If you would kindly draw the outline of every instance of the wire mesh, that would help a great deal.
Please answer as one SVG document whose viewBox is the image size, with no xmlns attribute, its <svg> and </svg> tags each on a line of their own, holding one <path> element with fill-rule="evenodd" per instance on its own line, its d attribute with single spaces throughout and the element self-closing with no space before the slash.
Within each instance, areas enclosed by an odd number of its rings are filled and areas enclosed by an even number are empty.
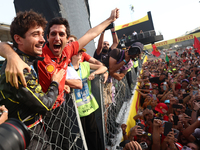
<svg viewBox="0 0 200 150">
<path fill-rule="evenodd" d="M 37 149 L 64 150 L 82 150 L 87 149 L 85 142 L 85 138 L 82 132 L 82 127 L 80 122 L 79 124 L 79 117 L 74 99 L 73 98 L 72 94 L 66 94 L 66 99 L 64 103 L 59 107 L 47 113 L 43 118 L 43 122 L 38 123 L 37 125 L 30 129 L 31 135 L 31 143 L 27 149 L 32 149 L 39 150 Z M 97 120 L 102 120 L 101 125 L 99 126 L 102 133 L 103 137 L 101 136 L 104 142 L 103 144 L 106 148 L 111 146 L 111 148 L 117 144 L 117 134 L 121 131 L 120 127 L 123 122 L 125 118 L 125 114 L 127 110 L 131 105 L 127 103 L 131 100 L 131 96 L 135 93 L 132 92 L 136 83 L 137 76 L 135 72 L 133 67 L 127 76 L 126 76 L 120 81 L 113 79 L 110 96 L 112 102 L 105 104 L 105 96 L 99 96 L 95 99 L 101 99 L 98 102 L 101 107 L 103 106 L 100 118 L 98 114 Z M 92 88 L 100 90 L 98 93 L 103 95 L 104 88 L 107 88 L 102 83 L 102 79 L 94 81 L 94 85 Z M 99 84 L 98 89 L 95 84 Z"/>
<path fill-rule="evenodd" d="M 43 123 L 40 123 L 34 127 L 30 129 L 32 137 L 31 138 L 31 145 L 29 145 L 28 149 L 32 149 L 39 150 L 43 149 L 58 150 L 84 150 L 85 148 L 83 144 L 83 140 L 82 137 L 80 130 L 80 125 L 78 124 L 78 120 L 77 120 L 79 116 L 76 112 L 75 108 L 74 101 L 71 94 L 66 94 L 66 101 L 59 107 L 47 113 L 43 118 Z"/>
</svg>

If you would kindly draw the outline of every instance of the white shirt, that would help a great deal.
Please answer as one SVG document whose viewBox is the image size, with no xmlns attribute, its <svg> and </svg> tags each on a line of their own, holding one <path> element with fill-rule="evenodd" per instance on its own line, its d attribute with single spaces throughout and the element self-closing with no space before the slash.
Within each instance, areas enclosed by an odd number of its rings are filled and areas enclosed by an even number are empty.
<svg viewBox="0 0 200 150">
<path fill-rule="evenodd" d="M 69 66 L 68 66 L 67 70 L 67 74 L 66 79 L 77 79 L 81 80 L 81 79 L 75 69 Z"/>
</svg>

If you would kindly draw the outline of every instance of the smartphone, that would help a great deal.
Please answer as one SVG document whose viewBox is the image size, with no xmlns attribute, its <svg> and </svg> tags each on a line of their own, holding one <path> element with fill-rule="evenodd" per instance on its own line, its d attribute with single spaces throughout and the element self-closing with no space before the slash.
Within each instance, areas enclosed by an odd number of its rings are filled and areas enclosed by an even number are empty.
<svg viewBox="0 0 200 150">
<path fill-rule="evenodd" d="M 170 101 L 171 100 L 165 100 L 164 103 L 168 103 L 169 105 Z"/>
<path fill-rule="evenodd" d="M 173 108 L 177 108 L 182 109 L 184 107 L 182 105 L 174 104 L 172 106 Z"/>
<path fill-rule="evenodd" d="M 183 100 L 181 99 L 180 98 L 179 103 L 183 104 Z"/>
<path fill-rule="evenodd" d="M 105 30 L 111 29 L 114 28 L 114 23 L 111 23 Z"/>
<path fill-rule="evenodd" d="M 170 122 L 165 122 L 164 133 L 165 136 L 167 136 L 167 135 L 171 130 L 172 132 L 172 125 L 174 125 Z"/>
<path fill-rule="evenodd" d="M 174 128 L 172 128 L 175 134 L 174 136 L 177 140 L 179 135 L 179 130 L 178 130 Z"/>
<path fill-rule="evenodd" d="M 140 126 L 140 128 L 144 130 L 144 126 L 145 127 L 143 124 L 139 123 L 136 125 Z"/>
<path fill-rule="evenodd" d="M 147 105 L 147 107 L 150 111 L 152 109 L 151 105 Z"/>
<path fill-rule="evenodd" d="M 163 85 L 163 90 L 166 90 L 166 85 Z"/>
<path fill-rule="evenodd" d="M 144 149 L 148 148 L 148 146 L 146 142 L 141 142 L 140 145 L 142 149 Z"/>
<path fill-rule="evenodd" d="M 157 98 L 155 94 L 153 94 L 153 99 L 156 100 L 157 100 Z"/>
<path fill-rule="evenodd" d="M 177 125 L 179 120 L 178 116 L 173 116 L 174 124 L 175 125 Z"/>
<path fill-rule="evenodd" d="M 192 110 L 188 109 L 186 109 L 185 112 L 186 115 L 191 116 Z"/>
</svg>

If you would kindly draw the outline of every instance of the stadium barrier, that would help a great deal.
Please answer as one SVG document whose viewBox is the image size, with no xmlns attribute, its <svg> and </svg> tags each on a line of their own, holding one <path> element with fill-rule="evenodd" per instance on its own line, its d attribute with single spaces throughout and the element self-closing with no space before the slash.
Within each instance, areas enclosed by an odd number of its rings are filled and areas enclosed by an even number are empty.
<svg viewBox="0 0 200 150">
<path fill-rule="evenodd" d="M 70 94 L 66 94 L 66 101 L 59 107 L 47 113 L 43 118 L 43 122 L 42 126 L 40 130 L 33 129 L 31 128 L 32 135 L 31 140 L 36 137 L 39 142 L 34 145 L 35 149 L 43 149 L 49 147 L 53 150 L 60 150 L 64 149 L 75 150 L 87 150 L 87 147 L 79 116 L 74 98 L 72 93 Z M 95 113 L 97 123 L 100 134 L 102 145 L 106 149 L 115 149 L 114 146 L 118 144 L 117 141 L 118 135 L 121 131 L 120 127 L 123 122 L 127 119 L 125 116 L 129 108 L 130 110 L 130 102 L 133 95 L 132 90 L 134 89 L 137 78 L 133 67 L 130 72 L 120 81 L 113 79 L 113 84 L 112 88 L 115 93 L 113 95 L 112 103 L 109 103 L 109 105 L 104 105 L 104 97 L 103 92 L 104 88 L 103 79 L 103 75 L 97 76 L 91 83 L 92 88 L 92 92 L 96 99 L 99 105 L 99 109 Z M 128 84 L 127 79 L 131 77 L 131 84 Z M 41 134 L 41 130 L 45 130 L 45 134 Z M 131 109 L 135 106 L 132 102 Z M 132 122 L 129 126 L 133 126 Z"/>
<path fill-rule="evenodd" d="M 133 118 L 137 113 L 139 107 L 140 101 L 140 93 L 139 95 L 138 91 L 135 90 L 134 93 L 133 99 L 132 102 L 130 109 L 128 118 L 126 123 L 127 125 L 126 132 L 128 133 L 133 126 L 135 126 L 135 124 L 136 124 L 134 119 Z M 147 60 L 147 56 L 146 56 L 143 61 L 144 64 Z M 137 89 L 138 89 L 138 86 L 136 86 L 135 89 Z M 138 81 L 136 84 L 139 85 Z M 141 72 L 143 71 L 142 69 Z"/>
</svg>

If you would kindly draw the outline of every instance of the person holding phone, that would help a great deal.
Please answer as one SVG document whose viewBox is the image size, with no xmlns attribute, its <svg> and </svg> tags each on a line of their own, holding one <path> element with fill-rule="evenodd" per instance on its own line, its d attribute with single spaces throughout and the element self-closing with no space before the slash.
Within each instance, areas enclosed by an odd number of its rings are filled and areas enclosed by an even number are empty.
<svg viewBox="0 0 200 150">
<path fill-rule="evenodd" d="M 179 143 L 176 143 L 177 139 L 175 138 L 175 134 L 173 130 L 171 131 L 170 131 L 164 139 L 164 140 L 161 145 L 161 149 L 166 149 L 175 150 L 179 150 L 179 146 L 181 150 L 183 146 Z"/>
<path fill-rule="evenodd" d="M 101 34 L 98 42 L 98 45 L 93 57 L 101 62 L 105 59 L 110 51 L 116 48 L 117 48 L 119 42 L 118 41 L 118 37 L 116 32 L 115 31 L 114 23 L 110 24 Z M 104 41 L 104 34 L 106 30 L 107 30 L 110 29 L 112 34 L 113 42 L 111 46 L 110 47 L 110 43 L 108 41 Z"/>
</svg>

